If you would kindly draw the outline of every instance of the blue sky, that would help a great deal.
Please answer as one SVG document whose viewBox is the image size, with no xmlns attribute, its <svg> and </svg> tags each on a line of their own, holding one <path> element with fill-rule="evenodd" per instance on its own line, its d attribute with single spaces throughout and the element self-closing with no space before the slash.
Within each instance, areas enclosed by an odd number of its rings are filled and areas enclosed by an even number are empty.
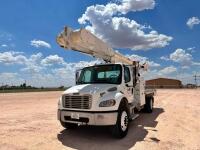
<svg viewBox="0 0 200 150">
<path fill-rule="evenodd" d="M 74 78 L 72 73 L 77 66 L 89 65 L 96 62 L 94 58 L 72 51 L 66 51 L 59 47 L 55 41 L 56 35 L 67 25 L 75 29 L 85 27 L 124 54 L 131 58 L 138 59 L 144 62 L 149 62 L 149 71 L 144 75 L 148 79 L 158 77 L 168 77 L 181 79 L 184 83 L 193 82 L 192 74 L 200 73 L 200 37 L 199 39 L 200 31 L 200 1 L 196 0 L 141 0 L 143 3 L 136 5 L 135 0 L 122 0 L 114 1 L 98 0 L 94 1 L 62 0 L 58 1 L 54 0 L 45 1 L 35 0 L 22 0 L 18 1 L 10 0 L 2 0 L 0 6 L 0 19 L 1 17 L 0 27 L 0 84 L 19 84 L 25 80 L 29 84 L 36 86 L 56 86 L 63 85 L 67 86 L 74 83 Z M 97 12 L 99 4 L 103 9 L 112 8 L 110 12 L 99 15 Z M 84 13 L 87 19 L 82 18 L 82 22 L 78 20 Z M 107 19 L 109 24 L 103 24 L 105 27 L 101 24 Z M 110 25 L 113 20 L 120 21 Z M 102 32 L 101 26 L 108 31 Z M 140 30 L 145 35 L 139 36 Z M 156 31 L 156 35 L 149 32 Z M 113 29 L 114 24 L 118 28 Z M 118 8 L 114 11 L 114 6 Z M 128 25 L 132 25 L 131 29 Z M 113 35 L 121 35 L 113 37 Z M 153 37 L 156 37 L 153 42 Z M 160 36 L 162 33 L 163 37 Z"/>
</svg>

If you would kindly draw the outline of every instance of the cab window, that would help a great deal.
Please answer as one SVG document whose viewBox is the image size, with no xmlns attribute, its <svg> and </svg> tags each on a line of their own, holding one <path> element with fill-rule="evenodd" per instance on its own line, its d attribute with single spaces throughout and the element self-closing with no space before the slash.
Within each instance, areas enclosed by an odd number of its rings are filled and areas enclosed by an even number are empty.
<svg viewBox="0 0 200 150">
<path fill-rule="evenodd" d="M 130 77 L 130 72 L 129 68 L 125 66 L 124 69 L 124 75 L 125 83 L 130 82 L 131 78 Z"/>
</svg>

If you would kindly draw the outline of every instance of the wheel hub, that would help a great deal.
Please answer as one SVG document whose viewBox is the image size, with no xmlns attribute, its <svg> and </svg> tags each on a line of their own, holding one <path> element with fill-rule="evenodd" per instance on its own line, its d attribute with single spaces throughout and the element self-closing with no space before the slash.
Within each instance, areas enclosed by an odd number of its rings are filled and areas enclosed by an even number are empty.
<svg viewBox="0 0 200 150">
<path fill-rule="evenodd" d="M 128 116 L 126 112 L 127 111 L 123 111 L 121 117 L 121 127 L 122 131 L 125 131 L 127 129 L 128 123 Z"/>
</svg>

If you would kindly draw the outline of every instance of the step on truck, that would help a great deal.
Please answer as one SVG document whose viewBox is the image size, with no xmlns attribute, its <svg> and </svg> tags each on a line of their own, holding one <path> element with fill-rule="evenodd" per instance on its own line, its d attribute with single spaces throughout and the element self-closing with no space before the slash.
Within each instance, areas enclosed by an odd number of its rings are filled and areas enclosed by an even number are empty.
<svg viewBox="0 0 200 150">
<path fill-rule="evenodd" d="M 138 117 L 140 111 L 144 111 L 150 114 L 153 110 L 154 98 L 154 91 L 149 89 L 145 90 L 145 82 L 143 78 L 140 74 L 141 70 L 146 70 L 147 66 L 146 64 L 141 65 L 138 61 L 133 61 L 114 50 L 107 44 L 85 29 L 75 30 L 73 31 L 70 27 L 65 27 L 63 32 L 58 35 L 56 40 L 59 45 L 67 50 L 73 50 L 101 59 L 106 63 L 85 67 L 77 70 L 75 75 L 76 81 L 76 85 L 63 92 L 58 102 L 58 108 L 57 117 L 63 127 L 69 129 L 77 127 L 81 125 L 104 126 L 110 127 L 112 133 L 115 137 L 122 138 L 126 136 L 129 128 L 130 121 Z"/>
</svg>

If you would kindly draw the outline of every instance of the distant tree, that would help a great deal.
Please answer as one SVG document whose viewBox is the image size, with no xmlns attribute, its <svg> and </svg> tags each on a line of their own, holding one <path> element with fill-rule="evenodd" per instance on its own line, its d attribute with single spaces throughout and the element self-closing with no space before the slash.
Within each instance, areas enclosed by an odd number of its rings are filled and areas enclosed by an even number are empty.
<svg viewBox="0 0 200 150">
<path fill-rule="evenodd" d="M 21 88 L 25 89 L 26 87 L 26 83 L 24 83 L 20 85 L 20 89 Z"/>
<path fill-rule="evenodd" d="M 24 88 L 26 88 L 26 83 L 23 83 L 22 86 Z"/>
</svg>

